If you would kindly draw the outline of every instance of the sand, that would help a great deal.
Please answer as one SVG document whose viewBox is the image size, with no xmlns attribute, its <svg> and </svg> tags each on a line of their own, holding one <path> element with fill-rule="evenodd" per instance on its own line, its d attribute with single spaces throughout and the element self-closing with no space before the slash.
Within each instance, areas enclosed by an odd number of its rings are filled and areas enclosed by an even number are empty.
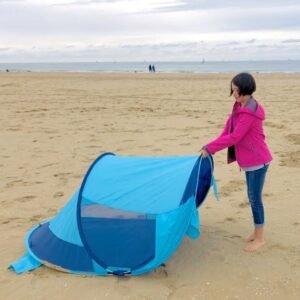
<svg viewBox="0 0 300 300">
<path fill-rule="evenodd" d="M 245 245 L 243 238 L 252 232 L 252 218 L 247 201 L 244 175 L 235 164 L 227 165 L 225 150 L 215 155 L 215 173 L 220 193 L 220 202 L 215 202 L 212 191 L 200 210 L 202 234 L 198 240 L 192 241 L 186 238 L 176 253 L 166 262 L 166 266 L 143 276 L 126 278 L 108 277 L 92 277 L 66 274 L 45 267 L 18 276 L 6 268 L 9 264 L 19 258 L 26 251 L 23 245 L 26 232 L 34 225 L 55 215 L 81 183 L 82 178 L 92 161 L 102 152 L 111 151 L 121 155 L 152 156 L 197 154 L 203 144 L 214 138 L 222 128 L 232 105 L 232 100 L 229 96 L 229 82 L 233 74 L 138 74 L 42 73 L 0 73 L 0 170 L 1 174 L 0 189 L 1 243 L 0 264 L 0 299 L 156 299 L 300 299 L 300 105 L 300 74 L 255 74 L 258 87 L 256 98 L 264 105 L 267 115 L 265 126 L 266 136 L 274 157 L 268 173 L 264 194 L 267 244 L 257 253 L 250 254 L 243 251 Z"/>
</svg>

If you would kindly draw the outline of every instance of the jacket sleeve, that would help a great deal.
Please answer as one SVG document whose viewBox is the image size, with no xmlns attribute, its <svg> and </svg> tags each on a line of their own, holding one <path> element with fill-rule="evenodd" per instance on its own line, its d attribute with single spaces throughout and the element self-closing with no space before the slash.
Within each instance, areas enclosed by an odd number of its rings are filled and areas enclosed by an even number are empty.
<svg viewBox="0 0 300 300">
<path fill-rule="evenodd" d="M 221 135 L 211 142 L 206 145 L 205 146 L 205 147 L 210 154 L 213 154 L 230 146 L 237 144 L 246 134 L 251 127 L 254 120 L 254 117 L 246 113 L 242 113 L 239 117 L 237 124 L 236 124 L 233 132 L 229 134 L 229 129 L 226 133 L 225 129 L 221 134 Z M 227 125 L 229 126 L 229 121 L 228 119 Z"/>
<path fill-rule="evenodd" d="M 219 134 L 218 138 L 219 138 L 227 134 L 229 134 L 230 130 L 231 119 L 231 115 L 230 115 L 227 120 L 224 127 L 222 132 Z M 206 146 L 202 146 L 204 147 L 200 148 L 212 154 L 215 154 L 210 152 L 209 152 Z"/>
</svg>

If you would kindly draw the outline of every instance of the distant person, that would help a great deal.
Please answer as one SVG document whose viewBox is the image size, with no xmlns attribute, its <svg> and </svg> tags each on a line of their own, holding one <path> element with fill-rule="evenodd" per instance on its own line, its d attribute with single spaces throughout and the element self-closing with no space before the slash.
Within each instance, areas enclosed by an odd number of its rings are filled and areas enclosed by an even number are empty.
<svg viewBox="0 0 300 300">
<path fill-rule="evenodd" d="M 152 67 L 150 63 L 149 68 L 149 72 L 152 72 Z"/>
<path fill-rule="evenodd" d="M 227 159 L 228 163 L 236 161 L 240 167 L 245 173 L 248 196 L 252 211 L 254 227 L 254 232 L 249 236 L 245 240 L 248 244 L 245 250 L 249 252 L 253 252 L 259 249 L 265 244 L 264 233 L 264 209 L 262 195 L 265 179 L 272 157 L 269 149 L 265 141 L 265 137 L 263 129 L 263 122 L 265 119 L 265 113 L 263 108 L 253 96 L 256 89 L 256 85 L 255 80 L 251 74 L 247 73 L 240 73 L 231 80 L 230 89 L 230 94 L 234 97 L 235 101 L 232 112 L 226 123 L 224 130 L 217 138 L 202 147 L 202 157 L 204 158 L 223 149 L 228 148 Z"/>
<path fill-rule="evenodd" d="M 156 72 L 154 63 L 152 66 L 152 72 Z"/>
</svg>

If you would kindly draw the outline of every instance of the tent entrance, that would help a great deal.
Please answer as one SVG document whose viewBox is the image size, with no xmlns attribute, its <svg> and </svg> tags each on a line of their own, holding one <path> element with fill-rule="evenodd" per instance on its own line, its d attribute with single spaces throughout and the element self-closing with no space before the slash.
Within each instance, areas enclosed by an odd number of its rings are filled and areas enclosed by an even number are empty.
<svg viewBox="0 0 300 300">
<path fill-rule="evenodd" d="M 155 255 L 155 247 L 156 219 L 145 214 L 134 213 L 97 204 L 93 204 L 85 205 L 81 203 L 80 227 L 82 240 L 91 256 L 99 264 L 105 268 L 109 266 L 132 269 L 138 268 L 153 259 Z"/>
</svg>

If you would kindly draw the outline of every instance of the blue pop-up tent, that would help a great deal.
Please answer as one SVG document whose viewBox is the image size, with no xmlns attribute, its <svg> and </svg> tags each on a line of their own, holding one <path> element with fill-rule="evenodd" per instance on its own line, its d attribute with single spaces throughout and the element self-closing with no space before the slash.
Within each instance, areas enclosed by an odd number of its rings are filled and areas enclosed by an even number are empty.
<svg viewBox="0 0 300 300">
<path fill-rule="evenodd" d="M 215 186 L 213 176 L 213 162 L 211 156 L 203 160 L 201 156 L 153 157 L 131 157 L 117 156 L 111 153 L 105 153 L 96 159 L 85 176 L 80 188 L 71 198 L 64 208 L 51 220 L 37 225 L 28 233 L 25 242 L 27 252 L 24 257 L 9 266 L 18 273 L 31 270 L 43 264 L 54 268 L 73 273 L 104 275 L 112 274 L 117 275 L 137 275 L 150 271 L 164 263 L 174 252 L 178 247 L 186 234 L 193 239 L 197 238 L 199 234 L 199 220 L 197 207 L 202 204 L 211 186 Z"/>
</svg>

